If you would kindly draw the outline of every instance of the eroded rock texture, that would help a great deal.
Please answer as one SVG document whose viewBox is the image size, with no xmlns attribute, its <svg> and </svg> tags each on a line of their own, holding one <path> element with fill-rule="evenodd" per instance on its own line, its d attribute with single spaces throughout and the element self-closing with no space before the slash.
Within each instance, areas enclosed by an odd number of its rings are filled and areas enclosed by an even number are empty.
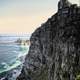
<svg viewBox="0 0 80 80">
<path fill-rule="evenodd" d="M 17 79 L 18 80 L 75 80 L 76 76 L 80 74 L 80 8 L 75 5 L 71 5 L 70 7 L 67 7 L 61 10 L 57 10 L 59 11 L 54 15 L 45 23 L 32 34 L 31 39 L 30 38 L 31 43 L 28 55 L 26 57 L 22 71 L 20 75 Z"/>
</svg>

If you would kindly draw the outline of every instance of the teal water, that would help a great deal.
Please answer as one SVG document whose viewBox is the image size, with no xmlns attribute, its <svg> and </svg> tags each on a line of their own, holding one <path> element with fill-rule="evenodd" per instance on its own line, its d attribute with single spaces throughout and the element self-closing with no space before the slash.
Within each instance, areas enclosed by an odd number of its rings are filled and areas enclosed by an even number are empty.
<svg viewBox="0 0 80 80">
<path fill-rule="evenodd" d="M 7 43 L 8 44 L 3 43 L 5 44 L 0 44 L 0 73 L 2 73 L 10 70 L 14 68 L 15 68 L 23 63 L 25 55 L 28 53 L 29 47 L 28 45 L 24 46 L 15 44 L 11 44 Z"/>
<path fill-rule="evenodd" d="M 0 35 L 0 80 L 16 80 L 16 77 L 20 74 L 22 67 L 25 57 L 28 53 L 29 47 L 29 45 L 25 44 L 27 45 L 21 45 L 14 42 L 18 40 L 18 39 L 25 40 L 29 40 L 31 35 L 11 35 L 5 34 L 7 35 L 2 34 L 4 35 Z M 8 79 L 5 79 L 6 78 Z"/>
</svg>

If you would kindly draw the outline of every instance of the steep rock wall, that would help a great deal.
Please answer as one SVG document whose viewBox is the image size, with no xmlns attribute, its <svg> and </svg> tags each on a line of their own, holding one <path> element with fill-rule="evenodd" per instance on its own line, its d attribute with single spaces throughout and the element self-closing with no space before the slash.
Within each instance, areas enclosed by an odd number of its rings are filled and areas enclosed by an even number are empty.
<svg viewBox="0 0 80 80">
<path fill-rule="evenodd" d="M 71 8 L 71 12 L 73 13 L 62 13 L 58 12 L 49 19 L 48 20 L 46 23 L 42 24 L 42 26 L 35 31 L 32 35 L 30 41 L 31 43 L 29 51 L 27 56 L 26 57 L 21 74 L 19 76 L 17 79 L 18 80 L 75 80 L 78 74 L 79 76 L 80 72 L 80 16 L 78 8 L 75 9 Z M 72 11 L 77 11 L 75 13 L 73 12 Z M 70 11 L 70 8 L 68 8 L 69 10 Z"/>
</svg>

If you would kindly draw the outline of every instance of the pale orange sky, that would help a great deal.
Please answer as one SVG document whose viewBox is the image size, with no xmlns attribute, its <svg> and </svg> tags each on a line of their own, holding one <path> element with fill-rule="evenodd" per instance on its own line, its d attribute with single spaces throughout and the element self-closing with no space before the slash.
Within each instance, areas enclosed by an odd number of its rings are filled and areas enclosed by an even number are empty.
<svg viewBox="0 0 80 80">
<path fill-rule="evenodd" d="M 18 33 L 16 34 L 21 33 L 30 33 L 35 32 L 33 31 L 43 23 L 57 11 L 57 4 L 59 0 L 0 0 L 0 31 L 1 35 L 3 33 Z M 78 0 L 69 0 L 74 3 L 78 3 L 80 1 Z"/>
<path fill-rule="evenodd" d="M 49 11 L 49 13 L 45 12 L 41 14 L 36 14 L 35 16 L 35 13 L 33 17 L 33 15 L 30 15 L 26 16 L 28 15 L 24 16 L 16 16 L 4 17 L 0 17 L 0 33 L 32 33 L 36 28 L 41 26 L 41 24 L 45 22 L 53 13 L 53 11 Z"/>
</svg>

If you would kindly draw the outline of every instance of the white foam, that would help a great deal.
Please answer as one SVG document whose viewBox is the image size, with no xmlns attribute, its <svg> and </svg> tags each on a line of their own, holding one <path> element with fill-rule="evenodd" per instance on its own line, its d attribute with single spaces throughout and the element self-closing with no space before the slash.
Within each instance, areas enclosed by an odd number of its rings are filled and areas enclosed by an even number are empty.
<svg viewBox="0 0 80 80">
<path fill-rule="evenodd" d="M 14 62 L 16 63 L 11 66 L 7 66 L 7 68 L 3 70 L 0 70 L 0 73 L 8 71 L 17 67 L 17 66 L 21 65 L 21 62 L 17 60 L 18 61 Z"/>
<path fill-rule="evenodd" d="M 28 54 L 29 46 L 27 44 L 25 47 L 21 46 L 23 47 L 21 48 L 25 48 L 22 52 L 20 51 L 19 55 L 18 55 L 15 63 L 11 66 L 10 67 L 7 63 L 3 62 L 0 64 L 4 66 L 3 68 L 5 69 L 0 70 L 0 73 L 2 73 L 10 70 L 13 69 L 22 64 L 22 62 L 18 59 L 20 58 L 24 57 L 22 58 L 26 57 L 24 56 Z M 15 52 L 15 51 L 14 50 L 14 52 Z"/>
</svg>

